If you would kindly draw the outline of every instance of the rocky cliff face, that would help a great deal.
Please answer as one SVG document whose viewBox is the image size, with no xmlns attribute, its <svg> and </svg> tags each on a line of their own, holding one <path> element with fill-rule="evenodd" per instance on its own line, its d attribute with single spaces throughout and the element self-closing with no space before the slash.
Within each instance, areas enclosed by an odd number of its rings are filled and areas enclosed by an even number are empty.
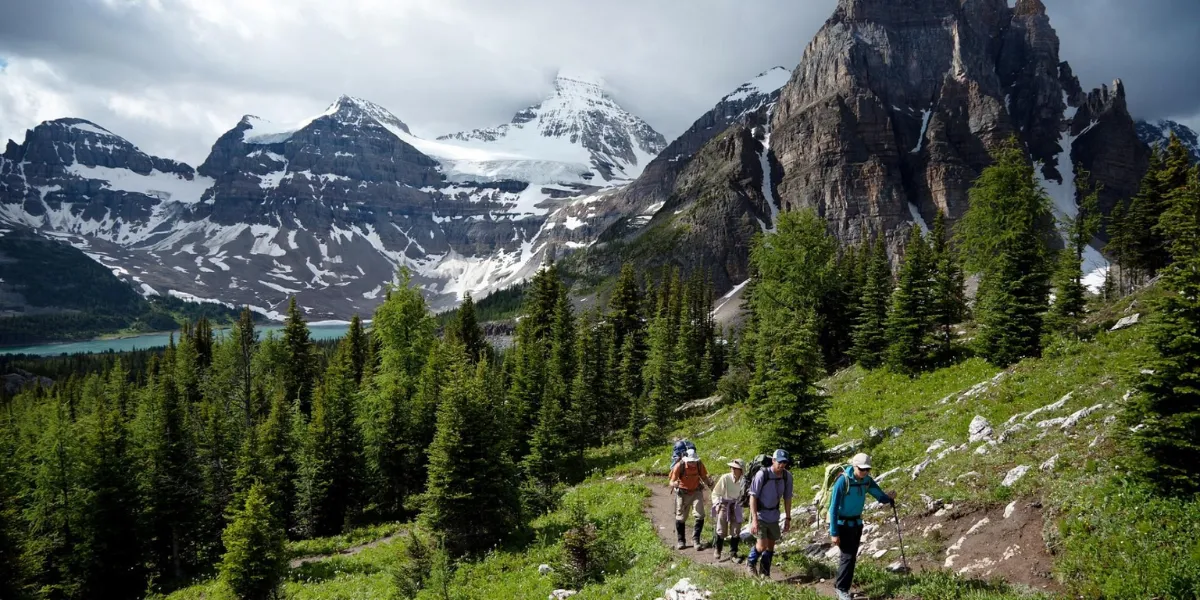
<svg viewBox="0 0 1200 600">
<path fill-rule="evenodd" d="M 771 147 L 783 170 L 777 189 L 784 210 L 812 206 L 828 219 L 832 228 L 843 241 L 856 242 L 863 231 L 884 234 L 897 249 L 912 221 L 929 221 L 941 209 L 953 221 L 965 213 L 970 183 L 989 162 L 989 150 L 1015 134 L 1041 166 L 1040 170 L 1064 212 L 1074 212 L 1071 158 L 1105 184 L 1107 205 L 1135 184 L 1145 166 L 1144 149 L 1135 137 L 1121 86 L 1086 94 L 1059 55 L 1059 42 L 1040 0 L 1018 0 L 1011 9 L 1006 0 L 841 0 L 834 14 L 809 45 L 789 84 L 783 89 L 772 124 Z"/>
</svg>

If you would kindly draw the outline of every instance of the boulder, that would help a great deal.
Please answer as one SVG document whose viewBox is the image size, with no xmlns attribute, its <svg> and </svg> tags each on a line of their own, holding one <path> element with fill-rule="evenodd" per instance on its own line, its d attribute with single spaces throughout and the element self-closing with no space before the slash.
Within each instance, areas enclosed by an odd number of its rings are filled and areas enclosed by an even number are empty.
<svg viewBox="0 0 1200 600">
<path fill-rule="evenodd" d="M 1002 482 L 1001 485 L 1005 487 L 1010 487 L 1016 484 L 1029 470 L 1031 466 L 1025 465 L 1021 465 L 1016 467 L 1015 467 L 1008 472 Z"/>
<path fill-rule="evenodd" d="M 1059 453 L 1054 455 L 1041 464 L 1040 469 L 1041 471 L 1046 472 L 1053 471 L 1055 468 L 1060 457 Z"/>
<path fill-rule="evenodd" d="M 947 444 L 946 440 L 942 439 L 937 439 L 926 449 L 926 453 L 930 454 L 942 448 Z"/>
<path fill-rule="evenodd" d="M 552 591 L 547 600 L 563 600 L 570 597 L 575 596 L 578 592 L 574 590 L 558 589 Z"/>
<path fill-rule="evenodd" d="M 1016 423 L 1002 432 L 998 439 L 998 443 L 1005 443 L 1019 432 L 1027 428 L 1023 423 Z"/>
<path fill-rule="evenodd" d="M 539 575 L 545 576 L 553 573 L 553 569 L 550 565 L 546 564 L 541 564 L 538 568 Z"/>
<path fill-rule="evenodd" d="M 704 590 L 695 585 L 688 579 L 685 578 L 680 580 L 671 588 L 667 590 L 663 596 L 664 600 L 706 600 L 712 596 L 711 591 Z"/>
<path fill-rule="evenodd" d="M 969 438 L 969 442 L 973 443 L 991 438 L 993 434 L 993 429 L 990 423 L 985 417 L 976 415 L 971 422 L 968 430 Z"/>
<path fill-rule="evenodd" d="M 1109 330 L 1112 331 L 1116 331 L 1130 327 L 1131 327 L 1139 323 L 1140 317 L 1140 312 L 1121 319 Z"/>
</svg>

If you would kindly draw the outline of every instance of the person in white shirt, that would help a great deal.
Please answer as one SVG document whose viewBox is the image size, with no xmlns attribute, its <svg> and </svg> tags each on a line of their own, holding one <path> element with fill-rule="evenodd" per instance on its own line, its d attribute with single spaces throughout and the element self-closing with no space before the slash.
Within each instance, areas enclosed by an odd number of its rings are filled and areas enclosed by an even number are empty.
<svg viewBox="0 0 1200 600">
<path fill-rule="evenodd" d="M 715 559 L 720 562 L 725 538 L 729 538 L 730 549 L 729 558 L 736 561 L 740 560 L 738 556 L 739 534 L 743 520 L 743 512 L 741 502 L 743 482 L 744 462 L 738 458 L 728 463 L 732 471 L 721 476 L 712 489 L 711 499 L 713 517 L 716 525 L 714 537 Z"/>
</svg>

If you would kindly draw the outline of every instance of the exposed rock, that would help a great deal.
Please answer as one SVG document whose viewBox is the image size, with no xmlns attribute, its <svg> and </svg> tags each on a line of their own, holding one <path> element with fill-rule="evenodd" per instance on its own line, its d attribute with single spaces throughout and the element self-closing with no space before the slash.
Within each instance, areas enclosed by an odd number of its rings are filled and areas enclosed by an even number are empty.
<svg viewBox="0 0 1200 600">
<path fill-rule="evenodd" d="M 709 410 L 719 405 L 723 401 L 723 397 L 719 395 L 715 395 L 709 397 L 684 403 L 675 409 L 675 413 L 680 413 L 701 412 Z"/>
<path fill-rule="evenodd" d="M 1056 466 L 1060 456 L 1059 454 L 1056 454 L 1051 457 L 1041 464 L 1040 469 L 1041 471 L 1046 472 L 1053 471 Z"/>
<path fill-rule="evenodd" d="M 867 438 L 871 443 L 876 444 L 883 441 L 885 437 L 886 432 L 873 426 L 868 428 L 868 433 Z"/>
<path fill-rule="evenodd" d="M 1109 331 L 1116 331 L 1130 327 L 1139 323 L 1140 317 L 1140 313 L 1139 313 L 1120 319 Z"/>
<path fill-rule="evenodd" d="M 979 446 L 974 452 L 977 455 L 985 455 L 990 451 L 991 444 L 986 443 Z"/>
<path fill-rule="evenodd" d="M 900 436 L 904 431 L 904 429 L 898 426 L 893 426 L 888 431 L 888 435 L 893 438 Z"/>
<path fill-rule="evenodd" d="M 874 478 L 877 483 L 881 483 L 886 479 L 903 469 L 901 467 L 897 467 L 887 471 Z"/>
<path fill-rule="evenodd" d="M 1015 467 L 1008 472 L 1001 483 L 1002 486 L 1007 487 L 1011 487 L 1016 483 L 1029 471 L 1030 467 L 1027 465 L 1021 465 L 1016 467 Z"/>
<path fill-rule="evenodd" d="M 1002 432 L 998 439 L 998 443 L 1004 443 L 1011 439 L 1019 432 L 1027 428 L 1023 423 L 1017 423 L 1006 429 Z"/>
<path fill-rule="evenodd" d="M 1024 416 L 1022 420 L 1025 421 L 1029 421 L 1042 414 L 1059 410 L 1069 401 L 1072 396 L 1072 393 L 1068 393 L 1057 401 L 1050 404 L 1034 410 Z"/>
<path fill-rule="evenodd" d="M 993 434 L 993 428 L 987 419 L 982 416 L 975 416 L 969 426 L 969 442 L 973 443 L 991 438 Z"/>
<path fill-rule="evenodd" d="M 929 465 L 933 463 L 932 459 L 927 459 L 912 468 L 911 473 L 911 478 L 915 480 Z"/>
<path fill-rule="evenodd" d="M 920 497 L 925 506 L 926 511 L 930 513 L 935 512 L 944 506 L 945 504 L 944 500 L 940 499 L 935 499 L 922 493 Z"/>
<path fill-rule="evenodd" d="M 828 453 L 832 456 L 838 457 L 856 452 L 863 446 L 863 441 L 860 439 L 856 439 L 839 444 L 829 449 Z"/>
<path fill-rule="evenodd" d="M 563 600 L 574 596 L 579 592 L 572 590 L 559 589 L 552 591 L 547 600 Z"/>
<path fill-rule="evenodd" d="M 538 568 L 539 574 L 544 576 L 552 573 L 553 569 L 550 565 L 546 564 L 541 564 Z"/>
<path fill-rule="evenodd" d="M 48 388 L 53 385 L 54 381 L 48 377 L 39 376 L 24 370 L 19 369 L 15 369 L 11 372 L 0 376 L 0 381 L 3 381 L 3 389 L 6 395 L 12 396 L 28 388 L 39 386 L 43 388 Z"/>
<path fill-rule="evenodd" d="M 1004 511 L 1004 518 L 1007 519 L 1011 517 L 1014 513 L 1016 509 L 1016 501 L 1011 501 L 1006 507 Z"/>
<path fill-rule="evenodd" d="M 943 439 L 937 439 L 926 449 L 926 453 L 929 454 L 940 449 L 944 447 L 948 443 Z"/>
<path fill-rule="evenodd" d="M 1076 425 L 1084 418 L 1104 408 L 1104 404 L 1099 404 L 1077 411 L 1068 417 L 1062 422 L 1061 427 L 1064 431 L 1072 428 Z"/>
<path fill-rule="evenodd" d="M 1067 421 L 1067 417 L 1060 417 L 1052 419 L 1044 420 L 1037 423 L 1036 426 L 1041 429 L 1046 429 L 1062 425 L 1063 423 Z"/>
<path fill-rule="evenodd" d="M 964 450 L 968 447 L 967 444 L 964 444 L 959 446 L 954 446 L 943 449 L 933 460 L 937 461 L 941 460 L 950 454 L 956 452 Z"/>
</svg>

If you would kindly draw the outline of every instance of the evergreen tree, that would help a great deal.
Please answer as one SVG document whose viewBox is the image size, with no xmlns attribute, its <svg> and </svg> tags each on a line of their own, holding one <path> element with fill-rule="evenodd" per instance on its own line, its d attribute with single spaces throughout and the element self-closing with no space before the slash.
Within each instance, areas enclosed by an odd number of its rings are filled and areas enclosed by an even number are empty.
<svg viewBox="0 0 1200 600">
<path fill-rule="evenodd" d="M 294 296 L 289 299 L 289 307 L 283 331 L 283 338 L 287 353 L 287 360 L 284 381 L 285 394 L 288 399 L 298 401 L 301 409 L 305 414 L 310 414 L 313 388 L 317 366 L 315 359 L 313 343 L 310 338 L 310 333 Z"/>
<path fill-rule="evenodd" d="M 815 311 L 801 309 L 795 319 L 771 325 L 769 338 L 760 338 L 755 376 L 750 395 L 759 434 L 758 447 L 788 449 L 796 465 L 802 467 L 817 464 L 824 458 L 824 440 L 829 432 L 826 417 L 828 401 L 815 385 L 822 376 L 821 358 L 812 324 L 816 321 Z"/>
<path fill-rule="evenodd" d="M 486 356 L 488 346 L 483 332 L 478 323 L 474 303 L 471 295 L 467 293 L 454 318 L 447 327 L 445 336 L 448 341 L 462 346 L 473 363 L 480 361 Z"/>
<path fill-rule="evenodd" d="M 152 577 L 157 581 L 182 579 L 194 566 L 194 557 L 199 556 L 199 546 L 204 540 L 201 529 L 204 500 L 193 432 L 187 428 L 187 414 L 181 403 L 169 370 L 163 369 L 149 381 L 133 427 L 136 448 L 138 484 L 143 510 L 141 527 L 148 537 L 149 565 Z"/>
<path fill-rule="evenodd" d="M 245 503 L 237 512 L 222 536 L 226 550 L 220 566 L 220 579 L 238 600 L 265 600 L 274 598 L 286 572 L 285 536 L 282 526 L 275 521 L 268 495 L 262 484 L 255 484 L 248 491 Z"/>
<path fill-rule="evenodd" d="M 44 598 L 82 598 L 83 570 L 78 552 L 83 527 L 80 452 L 76 429 L 69 416 L 68 400 L 59 389 L 42 408 L 42 428 L 31 457 L 32 484 L 26 501 L 26 519 L 29 525 L 22 561 L 29 567 L 31 587 Z"/>
<path fill-rule="evenodd" d="M 365 332 L 359 315 L 355 313 L 352 317 L 345 341 L 348 347 L 351 371 L 356 385 L 362 385 L 364 373 L 367 369 L 367 363 L 370 352 L 369 339 Z"/>
<path fill-rule="evenodd" d="M 373 328 L 379 346 L 380 362 L 379 370 L 366 393 L 359 419 L 362 432 L 371 511 L 393 519 L 402 513 L 405 500 L 412 490 L 414 481 L 421 481 L 424 476 L 422 455 L 432 437 L 430 424 L 427 412 L 414 411 L 413 404 L 422 383 L 422 372 L 426 370 L 435 342 L 434 321 L 419 290 L 413 287 L 408 271 L 402 271 L 400 285 L 390 288 L 386 301 L 376 309 Z"/>
<path fill-rule="evenodd" d="M 287 402 L 282 391 L 276 394 L 268 417 L 260 427 L 261 432 L 258 436 L 260 445 L 259 456 L 263 466 L 263 483 L 272 505 L 276 522 L 290 530 L 294 524 L 295 479 L 297 474 L 296 456 L 301 440 L 297 440 L 292 425 L 293 421 L 302 418 L 298 405 Z"/>
<path fill-rule="evenodd" d="M 236 377 L 238 382 L 243 413 L 248 421 L 253 416 L 252 399 L 253 358 L 257 339 L 257 333 L 254 327 L 253 316 L 249 308 L 243 308 L 238 321 L 234 327 L 232 336 L 237 350 L 236 359 Z"/>
<path fill-rule="evenodd" d="M 83 596 L 95 598 L 134 598 L 145 590 L 141 548 L 138 543 L 139 498 L 135 479 L 129 476 L 134 470 L 131 441 L 118 407 L 101 389 L 94 399 L 92 412 L 83 423 L 83 485 L 88 491 L 83 509 L 86 536 L 84 557 L 88 564 L 84 569 Z M 99 375 L 90 377 L 99 385 Z M 113 374 L 121 373 L 118 365 Z"/>
<path fill-rule="evenodd" d="M 19 461 L 16 425 L 10 404 L 9 410 L 0 410 L 0 598 L 11 598 L 15 600 L 26 600 L 23 591 L 26 577 L 21 560 L 22 530 L 23 522 L 21 518 L 18 485 L 19 472 L 27 467 Z"/>
<path fill-rule="evenodd" d="M 1015 139 L 995 152 L 994 163 L 983 171 L 969 192 L 969 209 L 959 225 L 959 232 L 967 268 L 980 276 L 976 313 L 980 328 L 977 338 L 980 354 L 994 364 L 1005 366 L 1024 358 L 1040 356 L 1044 313 L 1048 305 L 1050 270 L 1052 258 L 1051 245 L 1055 235 L 1049 197 L 1036 181 L 1033 168 Z"/>
<path fill-rule="evenodd" d="M 867 260 L 866 279 L 862 288 L 863 292 L 859 305 L 859 317 L 854 329 L 853 337 L 854 343 L 851 356 L 865 368 L 872 369 L 882 365 L 887 344 L 887 309 L 893 286 L 884 240 L 880 237 L 876 239 L 872 247 L 870 256 Z"/>
<path fill-rule="evenodd" d="M 1090 182 L 1090 175 L 1081 168 L 1075 178 L 1082 197 L 1076 217 L 1067 219 L 1063 226 L 1063 235 L 1066 245 L 1060 256 L 1054 278 L 1056 298 L 1046 318 L 1047 330 L 1078 337 L 1079 329 L 1086 312 L 1086 287 L 1083 283 L 1082 265 L 1085 251 L 1092 239 L 1100 230 L 1102 216 L 1099 209 L 1099 186 L 1093 186 Z"/>
<path fill-rule="evenodd" d="M 362 487 L 362 444 L 355 420 L 355 403 L 356 391 L 353 383 L 347 347 L 342 345 L 329 366 L 314 398 L 312 419 L 300 475 L 302 482 L 298 487 L 303 491 L 298 502 L 303 518 L 299 520 L 302 530 L 312 536 L 324 536 L 340 533 L 353 521 L 360 506 Z"/>
<path fill-rule="evenodd" d="M 932 295 L 929 251 L 919 225 L 914 224 L 911 230 L 905 257 L 896 286 L 892 294 L 891 307 L 887 320 L 888 345 L 885 357 L 888 367 L 895 372 L 914 375 L 926 367 L 928 358 L 927 341 L 933 332 L 935 325 L 932 316 Z"/>
<path fill-rule="evenodd" d="M 553 329 L 558 322 L 555 316 L 555 307 L 559 303 L 561 283 L 557 268 L 552 264 L 538 271 L 531 282 L 522 309 L 522 316 L 517 326 L 513 351 L 514 369 L 510 389 L 510 399 L 515 411 L 514 427 L 517 456 L 525 456 L 528 452 L 528 441 L 541 412 L 541 403 L 545 395 L 545 386 L 554 337 Z"/>
<path fill-rule="evenodd" d="M 661 311 L 651 322 L 649 329 L 648 342 L 649 349 L 643 372 L 643 383 L 645 391 L 645 426 L 641 433 L 641 437 L 652 442 L 662 441 L 668 431 L 670 416 L 675 407 L 680 403 L 680 383 L 678 379 L 676 356 L 677 346 L 674 338 L 677 330 L 673 325 L 669 306 L 674 302 L 670 288 L 661 292 L 660 301 Z"/>
<path fill-rule="evenodd" d="M 504 450 L 510 443 L 504 439 L 505 428 L 485 426 L 499 420 L 502 407 L 487 396 L 486 365 L 480 364 L 473 375 L 462 350 L 455 349 L 447 354 L 446 381 L 437 415 L 437 432 L 429 450 L 429 476 L 422 503 L 421 524 L 442 535 L 447 550 L 456 555 L 482 553 L 507 539 L 516 529 L 520 521 L 519 503 L 512 483 L 516 471 Z"/>
<path fill-rule="evenodd" d="M 624 348 L 626 337 L 639 335 L 644 329 L 642 318 L 642 296 L 632 264 L 625 263 L 622 268 L 608 306 L 607 320 L 611 323 L 613 329 L 614 345 L 618 348 Z"/>
<path fill-rule="evenodd" d="M 1156 320 L 1150 335 L 1157 357 L 1142 387 L 1143 393 L 1131 408 L 1132 420 L 1146 424 L 1135 433 L 1134 438 L 1148 462 L 1143 471 L 1165 493 L 1187 496 L 1200 490 L 1200 387 L 1196 383 L 1200 377 L 1200 296 L 1200 169 L 1192 171 L 1189 185 L 1172 190 L 1158 228 L 1169 241 L 1169 250 L 1173 261 L 1163 274 L 1162 288 L 1165 294 L 1159 303 Z"/>
<path fill-rule="evenodd" d="M 930 236 L 930 267 L 932 271 L 932 291 L 930 319 L 934 328 L 934 344 L 932 360 L 935 364 L 942 365 L 949 361 L 953 353 L 954 327 L 966 317 L 967 308 L 963 275 L 956 252 L 947 242 L 947 237 L 944 212 L 938 210 Z"/>
</svg>

